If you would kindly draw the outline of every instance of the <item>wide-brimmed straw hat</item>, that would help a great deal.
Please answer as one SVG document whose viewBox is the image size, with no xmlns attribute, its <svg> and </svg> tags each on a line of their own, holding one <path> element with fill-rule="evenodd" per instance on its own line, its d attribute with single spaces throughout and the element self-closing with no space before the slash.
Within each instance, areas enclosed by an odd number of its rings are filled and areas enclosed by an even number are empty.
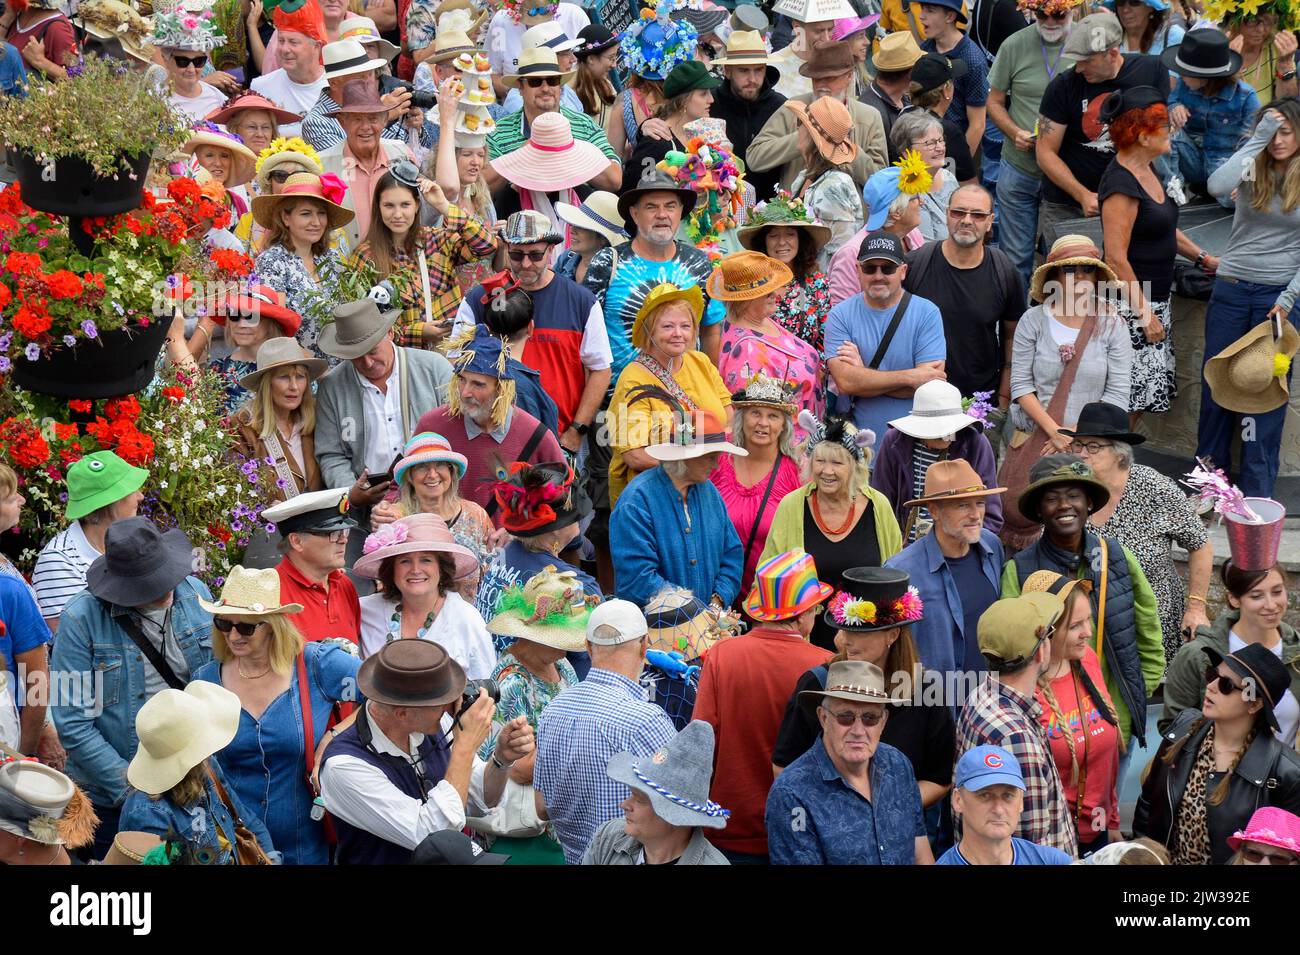
<svg viewBox="0 0 1300 955">
<path fill-rule="evenodd" d="M 728 36 L 725 52 L 722 57 L 713 60 L 713 67 L 738 66 L 771 65 L 771 55 L 759 31 L 745 30 L 735 30 Z"/>
<path fill-rule="evenodd" d="M 587 624 L 591 609 L 576 571 L 559 572 L 555 565 L 548 565 L 526 581 L 522 587 L 515 585 L 505 591 L 497 605 L 497 613 L 487 623 L 488 631 L 495 635 L 527 640 L 567 652 L 577 652 L 585 649 Z"/>
<path fill-rule="evenodd" d="M 344 19 L 339 26 L 339 40 L 349 39 L 364 44 L 376 44 L 380 56 L 391 63 L 400 52 L 400 48 L 386 39 L 380 34 L 374 21 L 367 17 L 354 15 Z"/>
<path fill-rule="evenodd" d="M 1061 598 L 1063 603 L 1067 602 L 1071 593 L 1077 587 L 1090 594 L 1093 588 L 1092 580 L 1085 578 L 1072 578 L 1050 570 L 1038 570 L 1028 576 L 1021 587 L 1021 594 L 1038 593 L 1052 594 Z"/>
<path fill-rule="evenodd" d="M 751 211 L 747 222 L 738 232 L 739 243 L 745 248 L 753 251 L 766 252 L 765 248 L 758 248 L 759 236 L 765 228 L 784 227 L 798 229 L 806 234 L 816 250 L 823 248 L 831 238 L 831 229 L 811 216 L 803 201 L 780 191 L 776 198 L 759 204 Z"/>
<path fill-rule="evenodd" d="M 151 52 L 147 47 L 153 28 L 152 23 L 129 5 L 118 0 L 83 0 L 76 9 L 75 20 L 83 25 L 87 34 L 102 40 L 116 40 L 126 54 L 137 60 L 149 64 L 153 62 Z M 50 9 L 57 9 L 59 4 L 51 2 Z"/>
<path fill-rule="evenodd" d="M 252 91 L 241 93 L 230 99 L 224 106 L 210 112 L 205 118 L 210 122 L 226 126 L 239 113 L 252 110 L 269 113 L 277 125 L 300 122 L 304 116 L 280 107 L 265 97 Z"/>
<path fill-rule="evenodd" d="M 333 312 L 334 320 L 321 330 L 318 340 L 317 347 L 326 354 L 344 360 L 351 360 L 367 354 L 388 334 L 400 313 L 397 309 L 381 311 L 373 299 L 367 298 L 345 303 L 336 307 Z"/>
<path fill-rule="evenodd" d="M 463 668 L 437 642 L 415 639 L 403 639 L 390 642 L 363 662 L 357 674 L 357 685 L 365 698 L 394 706 L 430 707 L 452 703 L 461 696 L 467 681 Z"/>
<path fill-rule="evenodd" d="M 87 572 L 86 587 L 94 596 L 121 607 L 137 607 L 157 601 L 175 589 L 192 571 L 195 552 L 186 534 L 178 527 L 163 533 L 147 518 L 134 517 L 114 522 L 106 532 L 104 553 L 91 564 Z"/>
<path fill-rule="evenodd" d="M 515 72 L 502 77 L 502 84 L 509 88 L 518 88 L 523 80 L 532 77 L 561 77 L 561 84 L 565 83 L 575 75 L 576 70 L 560 71 L 555 51 L 544 47 L 521 50 Z"/>
<path fill-rule="evenodd" d="M 960 390 L 948 382 L 935 379 L 915 389 L 912 408 L 908 415 L 889 421 L 890 426 L 917 440 L 936 440 L 953 434 L 980 422 L 963 410 Z"/>
<path fill-rule="evenodd" d="M 818 579 L 817 570 L 812 557 L 800 548 L 774 556 L 758 566 L 755 572 L 753 587 L 743 603 L 744 612 L 753 619 L 765 622 L 795 618 L 829 598 L 834 592 L 834 588 Z"/>
<path fill-rule="evenodd" d="M 573 226 L 595 232 L 604 237 L 611 246 L 627 241 L 629 237 L 624 225 L 624 220 L 618 209 L 618 195 L 604 191 L 593 191 L 577 206 L 563 202 L 556 202 L 555 207 L 557 216 L 563 221 Z"/>
<path fill-rule="evenodd" d="M 1286 405 L 1290 399 L 1287 377 L 1291 362 L 1300 346 L 1300 335 L 1289 320 L 1264 321 L 1205 362 L 1203 373 L 1214 402 L 1224 409 L 1244 414 L 1266 413 Z"/>
<path fill-rule="evenodd" d="M 605 773 L 612 779 L 625 784 L 648 798 L 656 815 L 667 824 L 683 827 L 724 828 L 731 813 L 709 798 L 715 744 L 713 727 L 704 720 L 692 720 L 666 744 L 646 758 L 627 751 L 619 753 L 609 759 Z"/>
<path fill-rule="evenodd" d="M 256 354 L 256 370 L 240 379 L 239 383 L 242 388 L 251 392 L 256 390 L 263 377 L 274 370 L 288 366 L 304 366 L 310 381 L 315 381 L 328 370 L 328 361 L 317 358 L 292 337 L 281 336 L 269 339 L 260 345 Z"/>
<path fill-rule="evenodd" d="M 750 377 L 743 388 L 733 393 L 731 404 L 733 408 L 740 410 L 752 407 L 764 407 L 778 410 L 793 418 L 798 408 L 795 398 L 798 386 L 792 381 L 775 378 L 759 372 Z"/>
<path fill-rule="evenodd" d="M 197 125 L 191 135 L 182 148 L 184 153 L 194 153 L 201 145 L 209 145 L 230 151 L 233 162 L 233 167 L 224 185 L 228 188 L 244 184 L 252 180 L 255 171 L 257 156 L 243 142 L 237 135 L 218 129 L 213 122 L 204 122 Z"/>
<path fill-rule="evenodd" d="M 1090 501 L 1091 510 L 1095 511 L 1105 506 L 1111 495 L 1108 487 L 1096 478 L 1091 468 L 1078 456 L 1071 454 L 1053 454 L 1042 457 L 1031 466 L 1029 473 L 1029 484 L 1021 493 L 1018 500 L 1018 510 L 1028 520 L 1040 522 L 1039 503 L 1042 496 L 1049 488 L 1078 483 L 1084 489 Z"/>
<path fill-rule="evenodd" d="M 269 229 L 273 227 L 279 206 L 287 201 L 308 198 L 317 200 L 325 206 L 329 231 L 339 228 L 354 220 L 354 212 L 340 205 L 346 193 L 346 185 L 334 174 L 293 173 L 285 182 L 279 193 L 256 196 L 252 202 L 252 213 L 257 224 Z"/>
<path fill-rule="evenodd" d="M 682 288 L 666 283 L 662 283 L 652 288 L 635 315 L 630 337 L 633 344 L 636 348 L 643 350 L 648 347 L 649 328 L 648 323 L 650 317 L 658 308 L 671 301 L 684 301 L 689 305 L 697 328 L 701 319 L 704 307 L 702 290 L 697 286 Z"/>
<path fill-rule="evenodd" d="M 881 668 L 867 661 L 845 660 L 831 663 L 828 670 L 824 689 L 800 691 L 799 704 L 809 711 L 813 711 L 826 699 L 838 699 L 852 702 L 889 704 L 891 700 L 886 688 L 885 676 Z"/>
<path fill-rule="evenodd" d="M 970 463 L 963 458 L 936 462 L 927 468 L 922 496 L 905 502 L 904 507 L 934 504 L 943 501 L 992 496 L 1006 492 L 1006 487 L 988 488 Z"/>
<path fill-rule="evenodd" d="M 559 111 L 538 116 L 531 125 L 529 139 L 519 148 L 490 160 L 491 167 L 505 179 L 520 188 L 542 192 L 553 192 L 572 188 L 587 182 L 609 168 L 610 161 L 599 147 L 592 143 L 574 139 L 569 119 Z"/>
<path fill-rule="evenodd" d="M 871 62 L 877 71 L 892 72 L 909 71 L 924 54 L 916 40 L 908 29 L 896 32 L 888 33 L 881 37 L 875 51 L 871 56 Z"/>
<path fill-rule="evenodd" d="M 1097 246 L 1086 236 L 1073 234 L 1060 237 L 1053 244 L 1045 261 L 1033 273 L 1030 285 L 1030 298 L 1037 301 L 1044 301 L 1044 286 L 1047 279 L 1056 269 L 1071 265 L 1091 265 L 1097 269 L 1097 281 L 1118 282 L 1115 272 L 1104 262 Z"/>
<path fill-rule="evenodd" d="M 136 730 L 139 746 L 127 769 L 127 781 L 135 788 L 149 795 L 164 794 L 182 780 L 190 770 L 224 748 L 234 739 L 239 725 L 241 706 L 239 697 L 220 685 L 196 679 L 183 690 L 169 688 L 161 690 L 143 704 L 136 717 Z"/>
<path fill-rule="evenodd" d="M 403 456 L 394 468 L 394 481 L 400 485 L 403 477 L 409 469 L 422 464 L 446 463 L 456 469 L 458 478 L 463 478 L 467 468 L 467 460 L 465 456 L 454 451 L 445 437 L 438 433 L 425 431 L 415 434 L 407 442 L 404 448 Z"/>
<path fill-rule="evenodd" d="M 281 603 L 281 579 L 275 568 L 251 569 L 237 565 L 231 568 L 217 600 L 207 601 L 200 597 L 198 602 L 204 611 L 215 616 L 235 618 L 259 618 L 300 613 L 305 608 L 300 603 Z"/>
<path fill-rule="evenodd" d="M 845 570 L 835 593 L 827 607 L 827 622 L 833 627 L 850 632 L 874 632 L 908 625 L 923 620 L 923 604 L 915 587 L 911 587 L 909 574 L 898 569 L 879 567 L 857 567 Z"/>
<path fill-rule="evenodd" d="M 324 45 L 321 55 L 324 66 L 324 75 L 326 79 L 348 76 L 376 71 L 387 64 L 383 58 L 372 58 L 358 41 L 351 39 L 341 39 Z"/>
<path fill-rule="evenodd" d="M 76 848 L 92 843 L 98 820 L 88 797 L 62 772 L 31 759 L 11 759 L 0 764 L 0 830 L 45 845 L 65 845 Z"/>
<path fill-rule="evenodd" d="M 719 452 L 748 457 L 748 451 L 730 442 L 730 431 L 721 417 L 711 410 L 699 410 L 687 420 L 675 416 L 672 434 L 669 441 L 648 446 L 644 449 L 650 457 L 660 462 L 688 460 Z"/>
<path fill-rule="evenodd" d="M 806 128 L 820 154 L 831 164 L 840 165 L 851 162 L 857 155 L 858 147 L 852 138 L 854 129 L 851 115 L 844 104 L 828 96 L 823 96 L 808 105 L 796 100 L 787 100 L 784 106 L 794 112 L 798 122 Z"/>
<path fill-rule="evenodd" d="M 710 298 L 720 301 L 747 301 L 763 297 L 785 288 L 793 279 L 793 273 L 789 266 L 760 252 L 746 250 L 729 254 L 718 262 L 709 278 L 707 290 Z"/>
<path fill-rule="evenodd" d="M 444 519 L 437 514 L 423 513 L 401 518 L 391 523 L 380 526 L 378 530 L 368 536 L 363 544 L 363 556 L 355 562 L 352 572 L 357 576 L 369 579 L 377 578 L 379 567 L 385 559 L 403 554 L 430 552 L 451 554 L 455 559 L 457 580 L 469 576 L 479 570 L 478 560 L 469 549 L 456 542 Z"/>
</svg>

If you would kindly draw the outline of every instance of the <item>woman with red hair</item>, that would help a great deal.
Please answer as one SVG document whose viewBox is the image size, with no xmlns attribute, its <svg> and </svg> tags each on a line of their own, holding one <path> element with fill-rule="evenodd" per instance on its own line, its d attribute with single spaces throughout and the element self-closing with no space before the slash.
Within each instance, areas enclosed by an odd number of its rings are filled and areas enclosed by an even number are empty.
<svg viewBox="0 0 1300 955">
<path fill-rule="evenodd" d="M 1178 204 L 1166 194 L 1152 163 L 1156 158 L 1171 152 L 1170 123 L 1164 92 L 1153 87 L 1136 87 L 1109 94 L 1101 109 L 1101 122 L 1106 123 L 1117 154 L 1099 182 L 1098 192 L 1104 237 L 1105 259 L 1120 281 L 1120 312 L 1128 320 L 1134 353 L 1130 397 L 1131 427 L 1146 412 L 1166 412 L 1176 394 L 1175 360 L 1170 333 L 1170 299 L 1176 254 L 1181 254 L 1211 275 L 1217 269 L 1218 259 L 1201 249 L 1178 228 Z"/>
</svg>

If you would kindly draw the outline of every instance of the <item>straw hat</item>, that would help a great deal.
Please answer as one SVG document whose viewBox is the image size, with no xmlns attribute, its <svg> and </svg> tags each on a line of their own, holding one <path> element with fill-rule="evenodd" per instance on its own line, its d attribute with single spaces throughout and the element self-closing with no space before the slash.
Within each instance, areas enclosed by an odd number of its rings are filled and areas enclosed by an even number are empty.
<svg viewBox="0 0 1300 955">
<path fill-rule="evenodd" d="M 877 71 L 898 72 L 909 70 L 924 54 L 909 30 L 902 30 L 897 32 L 889 33 L 880 38 L 877 49 L 871 57 L 872 63 Z"/>
<path fill-rule="evenodd" d="M 1021 587 L 1021 593 L 1048 593 L 1060 597 L 1063 603 L 1068 601 L 1069 596 L 1076 587 L 1081 588 L 1086 594 L 1090 594 L 1093 588 L 1092 580 L 1084 578 L 1070 578 L 1051 570 L 1038 570 L 1028 576 Z"/>
<path fill-rule="evenodd" d="M 664 652 L 679 652 L 686 663 L 697 660 L 719 641 L 736 634 L 741 622 L 730 614 L 720 617 L 707 607 L 688 589 L 676 587 L 666 587 L 654 596 L 645 607 L 644 616 L 649 649 Z"/>
<path fill-rule="evenodd" d="M 697 329 L 703 312 L 703 292 L 697 285 L 682 289 L 667 283 L 663 283 L 654 287 L 646 296 L 634 319 L 630 338 L 636 348 L 643 350 L 647 347 L 650 330 L 647 326 L 649 317 L 661 306 L 669 302 L 679 300 L 686 302 L 690 305 Z"/>
<path fill-rule="evenodd" d="M 830 597 L 835 588 L 818 580 L 816 567 L 812 557 L 800 548 L 775 556 L 760 564 L 755 571 L 753 588 L 744 602 L 743 609 L 748 616 L 759 621 L 774 621 L 795 618 Z"/>
<path fill-rule="evenodd" d="M 521 49 L 536 48 L 546 48 L 556 52 L 573 52 L 580 42 L 577 38 L 569 37 L 563 25 L 556 20 L 548 20 L 529 27 L 521 36 Z"/>
<path fill-rule="evenodd" d="M 439 32 L 434 41 L 434 52 L 427 58 L 425 62 L 440 63 L 457 58 L 463 54 L 474 55 L 478 53 L 477 47 L 465 32 L 453 29 Z"/>
<path fill-rule="evenodd" d="M 1300 817 L 1279 807 L 1271 806 L 1264 806 L 1255 810 L 1244 828 L 1236 831 L 1227 840 L 1229 847 L 1235 851 L 1239 850 L 1244 841 L 1256 842 L 1287 850 L 1300 856 Z"/>
<path fill-rule="evenodd" d="M 1300 335 L 1290 321 L 1280 320 L 1276 324 L 1270 320 L 1257 325 L 1243 336 L 1206 361 L 1203 371 L 1204 377 L 1210 388 L 1212 400 L 1226 410 L 1246 414 L 1266 413 L 1289 403 L 1289 387 L 1287 376 L 1291 361 L 1300 346 Z"/>
<path fill-rule="evenodd" d="M 813 243 L 816 250 L 823 248 L 831 239 L 831 229 L 809 215 L 809 211 L 801 199 L 794 198 L 783 192 L 779 192 L 775 198 L 759 204 L 751 211 L 747 223 L 739 230 L 738 237 L 741 245 L 748 250 L 765 252 L 757 246 L 762 229 L 769 227 L 785 227 L 798 229 L 806 233 Z"/>
<path fill-rule="evenodd" d="M 407 442 L 404 448 L 404 455 L 394 468 L 394 481 L 400 485 L 403 477 L 409 469 L 422 464 L 445 463 L 455 467 L 459 478 L 463 479 L 467 468 L 467 459 L 462 455 L 454 451 L 445 437 L 435 432 L 425 431 L 413 435 Z"/>
<path fill-rule="evenodd" d="M 624 227 L 624 220 L 618 209 L 618 195 L 605 191 L 593 191 L 578 206 L 558 201 L 554 207 L 559 218 L 570 225 L 598 233 L 612 246 L 627 241 L 628 235 Z"/>
<path fill-rule="evenodd" d="M 843 40 L 868 30 L 882 18 L 878 12 L 863 17 L 853 16 L 837 19 L 832 34 L 832 40 Z"/>
<path fill-rule="evenodd" d="M 400 52 L 400 48 L 381 36 L 374 21 L 367 17 L 354 15 L 344 19 L 339 25 L 339 40 L 348 39 L 364 44 L 375 44 L 378 48 L 379 55 L 391 63 Z"/>
<path fill-rule="evenodd" d="M 757 31 L 747 30 L 734 30 L 728 38 L 724 55 L 713 61 L 713 67 L 734 66 L 771 65 L 771 56 L 761 34 Z"/>
<path fill-rule="evenodd" d="M 259 155 L 256 166 L 256 182 L 258 194 L 271 194 L 270 174 L 285 165 L 300 167 L 296 171 L 313 173 L 320 176 L 324 171 L 315 149 L 299 137 L 279 137 L 271 142 Z"/>
<path fill-rule="evenodd" d="M 438 33 L 444 33 L 450 28 L 455 28 L 472 37 L 478 36 L 484 23 L 492 12 L 490 5 L 485 4 L 481 7 L 473 0 L 442 0 L 437 5 L 436 10 Z"/>
<path fill-rule="evenodd" d="M 451 554 L 455 559 L 457 580 L 466 577 L 480 570 L 477 558 L 464 546 L 456 543 L 444 519 L 433 513 L 421 513 L 402 518 L 384 525 L 365 539 L 362 557 L 355 562 L 352 571 L 356 576 L 371 579 L 377 578 L 379 567 L 386 558 L 412 553 L 434 552 Z"/>
<path fill-rule="evenodd" d="M 163 844 L 162 838 L 158 834 L 136 831 L 117 832 L 109 851 L 102 861 L 102 865 L 140 865 L 149 851 Z"/>
<path fill-rule="evenodd" d="M 278 572 L 274 568 L 260 569 L 249 569 L 236 564 L 230 571 L 217 601 L 209 601 L 199 598 L 199 604 L 205 612 L 217 616 L 235 618 L 263 618 L 275 615 L 289 615 L 303 612 L 304 606 L 297 603 L 281 604 L 281 582 Z"/>
<path fill-rule="evenodd" d="M 490 633 L 499 636 L 523 639 L 568 652 L 585 650 L 587 624 L 591 611 L 582 584 L 574 570 L 559 572 L 555 565 L 548 565 L 530 578 L 522 587 L 515 585 L 505 591 L 497 606 L 498 613 L 486 624 Z"/>
<path fill-rule="evenodd" d="M 727 255 L 716 265 L 709 279 L 707 289 L 710 298 L 724 302 L 753 300 L 781 290 L 793 280 L 793 274 L 789 266 L 760 252 L 742 251 Z"/>
<path fill-rule="evenodd" d="M 182 780 L 190 770 L 228 745 L 234 738 L 238 729 L 241 707 L 239 696 L 219 685 L 196 679 L 183 690 L 167 688 L 160 691 L 143 704 L 137 714 L 136 725 L 139 746 L 127 769 L 127 780 L 135 788 L 149 795 L 164 794 Z"/>
<path fill-rule="evenodd" d="M 553 192 L 572 188 L 587 182 L 606 170 L 610 162 L 598 145 L 574 139 L 569 119 L 559 112 L 541 114 L 531 125 L 529 140 L 521 147 L 489 161 L 492 168 L 508 181 L 520 188 L 542 192 Z"/>
<path fill-rule="evenodd" d="M 687 420 L 675 417 L 673 431 L 669 441 L 648 446 L 644 449 L 650 457 L 659 462 L 688 460 L 719 452 L 748 457 L 748 451 L 732 443 L 725 420 L 711 410 L 700 410 Z"/>
<path fill-rule="evenodd" d="M 182 148 L 183 152 L 193 154 L 201 145 L 209 145 L 230 151 L 233 163 L 233 167 L 224 186 L 231 188 L 244 184 L 252 180 L 255 171 L 257 156 L 242 141 L 237 135 L 218 129 L 214 123 L 206 121 L 196 125 L 194 131 Z"/>
<path fill-rule="evenodd" d="M 342 39 L 325 44 L 321 54 L 324 67 L 324 75 L 326 79 L 336 78 L 375 71 L 386 65 L 386 61 L 380 58 L 371 58 L 359 41 L 348 39 Z"/>
<path fill-rule="evenodd" d="M 852 138 L 854 128 L 851 115 L 844 104 L 830 97 L 823 96 L 809 105 L 796 100 L 787 100 L 785 106 L 793 111 L 799 123 L 807 129 L 820 154 L 833 165 L 840 165 L 853 161 L 859 148 Z"/>
<path fill-rule="evenodd" d="M 328 369 L 328 362 L 318 358 L 298 343 L 296 339 L 286 336 L 281 336 L 266 340 L 259 346 L 256 356 L 256 370 L 240 379 L 238 384 L 247 391 L 255 391 L 263 376 L 278 368 L 301 365 L 305 367 L 310 381 L 314 381 L 323 375 Z"/>
<path fill-rule="evenodd" d="M 563 84 L 575 75 L 576 71 L 563 72 L 559 69 L 555 51 L 543 47 L 522 50 L 518 60 L 515 73 L 502 77 L 502 83 L 509 88 L 519 86 L 523 79 L 531 77 L 560 77 Z"/>
<path fill-rule="evenodd" d="M 1073 234 L 1059 237 L 1053 244 L 1045 261 L 1034 271 L 1030 285 L 1030 298 L 1036 301 L 1044 301 L 1044 285 L 1048 277 L 1054 270 L 1069 265 L 1092 265 L 1098 270 L 1098 279 L 1113 283 L 1118 281 L 1116 275 L 1101 257 L 1101 253 L 1091 239 L 1081 235 Z"/>
<path fill-rule="evenodd" d="M 317 200 L 325 206 L 330 230 L 340 228 L 353 220 L 354 212 L 340 205 L 346 193 L 346 187 L 338 177 L 331 174 L 295 173 L 288 178 L 277 195 L 259 195 L 253 199 L 252 206 L 253 217 L 257 224 L 269 229 L 273 227 L 280 205 L 287 201 L 306 197 Z"/>
<path fill-rule="evenodd" d="M 303 119 L 302 115 L 279 107 L 272 101 L 254 92 L 246 92 L 238 95 L 228 101 L 226 105 L 209 113 L 205 118 L 210 122 L 221 125 L 227 125 L 240 112 L 255 110 L 269 113 L 277 124 L 290 124 L 299 122 Z"/>
<path fill-rule="evenodd" d="M 102 40 L 117 40 L 123 52 L 135 59 L 150 65 L 153 61 L 151 53 L 146 47 L 153 30 L 152 24 L 129 5 L 118 0 L 85 0 L 77 7 L 75 19 L 81 22 L 87 34 Z"/>
</svg>

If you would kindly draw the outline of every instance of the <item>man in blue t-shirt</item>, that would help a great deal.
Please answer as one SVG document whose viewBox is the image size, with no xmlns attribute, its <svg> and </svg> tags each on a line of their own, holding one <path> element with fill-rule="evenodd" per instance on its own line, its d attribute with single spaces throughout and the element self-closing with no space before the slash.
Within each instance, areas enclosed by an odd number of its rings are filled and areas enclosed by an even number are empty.
<svg viewBox="0 0 1300 955">
<path fill-rule="evenodd" d="M 953 123 L 965 134 L 972 157 L 978 156 L 986 124 L 986 108 L 988 92 L 988 57 L 961 29 L 966 23 L 962 0 L 932 0 L 913 4 L 927 37 L 920 46 L 924 51 L 938 53 L 953 61 L 964 62 L 965 70 L 953 73 L 954 95 L 944 118 Z"/>
<path fill-rule="evenodd" d="M 5 681 L 0 696 L 0 741 L 27 755 L 36 755 L 39 749 L 46 762 L 61 768 L 63 754 L 52 726 L 46 731 L 46 701 L 44 689 L 49 684 L 47 647 L 53 636 L 41 614 L 30 588 L 18 577 L 0 573 L 0 677 Z"/>
<path fill-rule="evenodd" d="M 1056 848 L 1039 845 L 1014 836 L 1023 807 L 1026 786 L 1018 762 L 1013 754 L 1000 747 L 982 744 L 969 750 L 957 762 L 952 800 L 954 813 L 961 816 L 963 838 L 936 861 L 937 865 L 1068 865 L 1073 861 L 1068 854 Z"/>
<path fill-rule="evenodd" d="M 853 419 L 859 429 L 870 428 L 880 440 L 890 420 L 910 414 L 914 389 L 931 380 L 947 378 L 944 371 L 947 353 L 942 316 L 935 304 L 921 297 L 911 296 L 881 360 L 873 366 L 873 359 L 905 294 L 901 285 L 907 273 L 902 240 L 886 230 L 877 230 L 866 235 L 858 254 L 858 270 L 863 294 L 844 300 L 830 311 L 825 326 L 824 356 L 838 394 L 851 398 Z"/>
</svg>

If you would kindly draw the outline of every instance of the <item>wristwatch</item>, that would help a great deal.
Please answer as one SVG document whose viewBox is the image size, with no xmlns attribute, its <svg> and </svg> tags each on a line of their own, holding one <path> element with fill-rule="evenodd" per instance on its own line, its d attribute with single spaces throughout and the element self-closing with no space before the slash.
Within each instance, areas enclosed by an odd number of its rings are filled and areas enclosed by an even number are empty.
<svg viewBox="0 0 1300 955">
<path fill-rule="evenodd" d="M 588 433 L 591 427 L 590 423 L 580 423 L 574 420 L 571 424 L 571 428 L 581 436 L 585 437 Z"/>
</svg>

